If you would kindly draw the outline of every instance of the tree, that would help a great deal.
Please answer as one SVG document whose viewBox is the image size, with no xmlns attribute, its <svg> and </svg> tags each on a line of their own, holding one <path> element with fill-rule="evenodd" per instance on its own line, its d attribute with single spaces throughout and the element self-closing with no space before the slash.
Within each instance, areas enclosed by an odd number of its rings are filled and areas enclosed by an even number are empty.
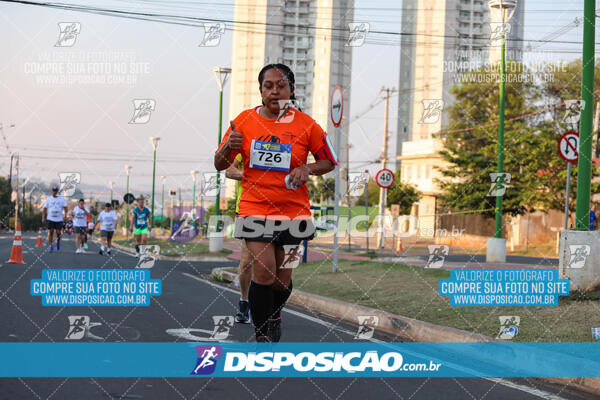
<svg viewBox="0 0 600 400">
<path fill-rule="evenodd" d="M 387 190 L 386 199 L 386 204 L 388 208 L 393 204 L 400 204 L 400 215 L 410 215 L 412 205 L 420 199 L 421 195 L 413 185 L 406 183 L 402 183 L 400 179 L 400 168 L 396 172 L 395 180 L 393 186 Z M 379 194 L 381 189 L 377 184 L 373 178 L 370 178 L 367 187 L 369 204 L 375 206 L 379 204 Z"/>
<path fill-rule="evenodd" d="M 14 202 L 11 201 L 11 193 L 12 191 L 7 179 L 0 177 L 0 226 L 5 227 L 9 226 L 9 220 L 10 216 L 14 213 Z"/>
<path fill-rule="evenodd" d="M 316 187 L 319 193 L 320 199 L 319 204 L 328 203 L 330 199 L 334 199 L 335 195 L 335 177 L 330 177 L 325 179 L 321 176 L 317 176 L 317 183 Z"/>
<path fill-rule="evenodd" d="M 503 198 L 503 213 L 523 214 L 527 209 L 562 209 L 564 202 L 564 192 L 567 166 L 557 153 L 557 141 L 562 128 L 558 128 L 552 113 L 532 113 L 540 108 L 549 92 L 544 83 L 540 83 L 524 65 L 512 61 L 507 63 L 505 119 L 504 171 L 512 176 Z M 488 196 L 492 184 L 490 174 L 497 171 L 498 103 L 498 81 L 490 78 L 490 72 L 483 68 L 470 74 L 470 79 L 450 90 L 457 100 L 449 109 L 450 122 L 443 136 L 444 148 L 440 153 L 449 166 L 440 168 L 443 179 L 438 182 L 443 193 L 440 199 L 441 205 L 456 210 L 477 210 L 488 216 L 494 215 L 495 197 Z M 525 114 L 532 114 L 531 117 L 514 119 Z"/>
<path fill-rule="evenodd" d="M 416 187 L 408 183 L 401 183 L 400 176 L 401 171 L 399 168 L 396 172 L 395 180 L 393 186 L 387 190 L 387 194 L 386 199 L 388 207 L 393 204 L 397 204 L 400 205 L 400 215 L 410 215 L 412 206 L 414 203 L 418 202 L 421 197 L 420 193 L 416 188 Z"/>
<path fill-rule="evenodd" d="M 320 203 L 320 193 L 318 189 L 316 184 L 315 184 L 313 179 L 309 178 L 309 179 L 306 184 L 307 186 L 309 198 L 311 202 L 312 203 L 316 204 Z"/>
</svg>

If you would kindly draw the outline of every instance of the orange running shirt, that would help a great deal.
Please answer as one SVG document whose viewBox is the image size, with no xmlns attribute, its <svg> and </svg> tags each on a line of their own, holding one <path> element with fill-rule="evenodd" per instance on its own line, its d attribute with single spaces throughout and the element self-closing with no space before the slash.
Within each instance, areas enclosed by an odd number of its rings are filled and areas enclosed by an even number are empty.
<svg viewBox="0 0 600 400">
<path fill-rule="evenodd" d="M 295 168 L 306 164 L 309 151 L 314 154 L 325 146 L 325 132 L 310 116 L 296 109 L 290 107 L 290 111 L 285 116 L 278 120 L 270 120 L 263 117 L 256 111 L 260 106 L 253 109 L 245 110 L 234 119 L 236 130 L 243 135 L 242 149 L 232 151 L 232 159 L 240 153 L 243 159 L 242 195 L 239 204 L 239 216 L 243 217 L 252 216 L 269 216 L 275 219 L 278 215 L 292 218 L 311 216 L 307 185 L 303 185 L 295 190 L 287 189 L 284 178 Z M 250 155 L 252 140 L 260 140 L 266 142 L 292 144 L 289 172 L 250 168 Z M 231 129 L 230 127 L 224 136 L 219 148 L 228 140 Z"/>
</svg>

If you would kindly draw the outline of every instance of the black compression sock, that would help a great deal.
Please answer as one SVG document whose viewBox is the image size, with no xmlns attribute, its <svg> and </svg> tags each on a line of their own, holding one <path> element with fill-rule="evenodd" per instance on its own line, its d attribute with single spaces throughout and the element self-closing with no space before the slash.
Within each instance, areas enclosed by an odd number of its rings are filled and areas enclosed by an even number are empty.
<svg viewBox="0 0 600 400">
<path fill-rule="evenodd" d="M 135 248 L 137 253 L 139 253 L 139 245 L 136 245 Z"/>
<path fill-rule="evenodd" d="M 248 298 L 250 305 L 251 314 L 254 325 L 255 326 L 256 336 L 267 336 L 267 321 L 271 313 L 273 305 L 273 294 L 272 285 L 266 285 L 258 284 L 253 281 L 251 281 L 249 289 Z"/>
<path fill-rule="evenodd" d="M 291 294 L 293 287 L 291 279 L 288 288 L 283 290 L 273 289 L 273 300 L 274 298 L 271 319 L 276 319 L 280 318 L 280 314 L 286 302 Z"/>
</svg>

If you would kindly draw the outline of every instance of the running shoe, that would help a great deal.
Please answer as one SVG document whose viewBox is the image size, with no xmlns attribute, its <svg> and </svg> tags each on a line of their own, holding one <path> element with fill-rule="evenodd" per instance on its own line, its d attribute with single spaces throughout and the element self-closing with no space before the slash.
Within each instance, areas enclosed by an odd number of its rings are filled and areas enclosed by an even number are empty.
<svg viewBox="0 0 600 400">
<path fill-rule="evenodd" d="M 56 250 L 59 251 L 60 251 L 60 240 L 57 241 Z"/>
<path fill-rule="evenodd" d="M 107 251 L 107 255 L 111 255 L 111 251 L 109 248 Z"/>
<path fill-rule="evenodd" d="M 140 253 L 136 253 L 135 256 L 137 258 L 141 257 L 140 256 Z"/>
<path fill-rule="evenodd" d="M 79 248 L 77 248 L 75 252 L 77 254 L 81 253 L 81 249 Z"/>
<path fill-rule="evenodd" d="M 83 249 L 87 250 L 88 248 L 88 244 L 86 243 L 83 245 Z"/>
<path fill-rule="evenodd" d="M 103 252 L 101 248 L 99 251 L 100 256 L 101 255 L 103 255 Z"/>
<path fill-rule="evenodd" d="M 270 339 L 271 342 L 279 342 L 281 337 L 281 317 L 280 317 L 276 319 L 269 319 L 268 322 L 268 335 Z"/>
<path fill-rule="evenodd" d="M 240 300 L 239 303 L 239 310 L 235 316 L 235 320 L 237 323 L 241 323 L 246 324 L 250 323 L 249 308 L 249 303 L 248 301 Z"/>
<path fill-rule="evenodd" d="M 50 245 L 49 250 L 50 253 L 53 252 L 53 246 L 51 246 Z"/>
</svg>

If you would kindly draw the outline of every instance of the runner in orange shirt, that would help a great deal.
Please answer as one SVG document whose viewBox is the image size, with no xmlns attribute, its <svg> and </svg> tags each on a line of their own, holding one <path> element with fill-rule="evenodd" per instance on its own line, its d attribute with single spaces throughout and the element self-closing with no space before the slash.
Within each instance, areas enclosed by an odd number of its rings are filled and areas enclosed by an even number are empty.
<svg viewBox="0 0 600 400">
<path fill-rule="evenodd" d="M 298 249 L 303 240 L 311 240 L 314 236 L 315 228 L 312 222 L 307 188 L 305 184 L 311 175 L 322 175 L 333 170 L 338 161 L 324 131 L 311 117 L 290 105 L 290 100 L 294 100 L 294 73 L 284 64 L 269 64 L 260 71 L 258 78 L 263 105 L 242 112 L 232 121 L 215 155 L 214 165 L 218 171 L 228 168 L 239 153 L 243 159 L 242 194 L 239 204 L 239 218 L 236 222 L 235 237 L 244 239 L 252 258 L 253 276 L 249 290 L 249 302 L 257 342 L 267 341 L 278 342 L 281 335 L 281 320 L 280 313 L 292 290 L 291 274 L 299 259 Z M 306 164 L 309 151 L 315 158 L 315 163 Z"/>
</svg>

